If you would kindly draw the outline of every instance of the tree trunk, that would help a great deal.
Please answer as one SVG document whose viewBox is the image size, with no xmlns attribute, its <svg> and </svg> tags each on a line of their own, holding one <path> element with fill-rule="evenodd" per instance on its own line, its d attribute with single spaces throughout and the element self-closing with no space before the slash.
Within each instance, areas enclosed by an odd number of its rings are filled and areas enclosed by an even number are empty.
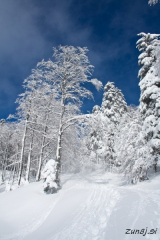
<svg viewBox="0 0 160 240">
<path fill-rule="evenodd" d="M 42 163 L 43 158 L 42 160 L 43 156 L 44 146 L 45 141 L 45 137 L 43 135 L 41 150 L 40 154 L 39 163 L 38 171 L 36 177 L 36 181 L 39 181 L 41 176 L 41 172 L 43 161 Z"/>
<path fill-rule="evenodd" d="M 30 168 L 31 164 L 31 157 L 32 147 L 32 143 L 31 141 L 30 146 L 28 157 L 27 166 L 25 180 L 28 181 L 29 181 Z"/>
<path fill-rule="evenodd" d="M 1 179 L 2 177 L 2 182 L 5 182 L 6 173 L 7 161 L 7 147 L 5 148 L 4 159 L 2 163 L 2 172 Z"/>
<path fill-rule="evenodd" d="M 32 132 L 32 136 L 30 145 L 28 157 L 27 166 L 26 175 L 25 180 L 28 181 L 29 181 L 30 170 L 31 164 L 31 158 L 33 145 L 34 133 L 34 129 Z"/>
<path fill-rule="evenodd" d="M 60 186 L 60 178 L 59 174 L 60 176 L 61 164 L 61 147 L 62 149 L 61 145 L 62 141 L 63 130 L 63 126 L 62 122 L 65 111 L 65 101 L 62 96 L 62 102 L 61 100 L 62 105 L 60 106 L 62 106 L 61 115 L 59 127 L 58 138 L 57 144 L 56 157 L 57 166 L 56 169 L 56 182 L 59 183 Z"/>
<path fill-rule="evenodd" d="M 28 120 L 28 116 L 25 123 L 25 125 L 24 132 L 22 140 L 22 142 L 21 154 L 20 161 L 19 171 L 18 182 L 19 187 L 20 185 L 22 176 L 23 166 L 23 159 L 25 146 L 26 136 L 27 130 Z"/>
<path fill-rule="evenodd" d="M 14 184 L 15 175 L 16 171 L 16 164 L 14 164 L 13 175 L 12 174 L 11 186 Z"/>
<path fill-rule="evenodd" d="M 40 181 L 41 176 L 41 172 L 43 163 L 43 156 L 45 145 L 45 140 L 46 138 L 47 137 L 43 136 L 42 141 L 41 149 L 40 153 L 39 164 L 38 171 L 36 177 L 36 181 Z M 44 130 L 44 135 L 46 134 L 47 130 L 47 123 L 49 116 L 49 114 L 47 114 L 46 120 L 46 124 Z"/>
<path fill-rule="evenodd" d="M 62 125 L 60 125 L 58 137 L 57 149 L 56 154 L 56 160 L 57 164 L 56 175 L 56 180 L 59 181 L 60 180 L 59 177 L 61 166 L 61 148 L 62 134 L 63 133 L 62 129 Z"/>
</svg>

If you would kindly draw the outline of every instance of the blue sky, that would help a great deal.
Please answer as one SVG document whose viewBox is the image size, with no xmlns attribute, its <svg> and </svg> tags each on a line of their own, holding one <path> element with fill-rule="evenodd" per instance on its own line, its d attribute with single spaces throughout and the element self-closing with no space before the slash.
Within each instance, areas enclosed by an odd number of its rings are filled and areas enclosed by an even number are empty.
<svg viewBox="0 0 160 240">
<path fill-rule="evenodd" d="M 0 3 L 0 96 L 0 118 L 6 118 L 10 113 L 14 115 L 16 106 L 15 101 L 17 97 L 23 90 L 22 85 L 23 81 L 30 73 L 32 68 L 35 68 L 36 64 L 43 59 L 47 60 L 52 57 L 53 52 L 51 47 L 56 47 L 61 44 L 62 45 L 87 46 L 89 50 L 88 54 L 91 64 L 95 66 L 93 77 L 102 81 L 104 85 L 109 81 L 113 81 L 117 87 L 121 89 L 128 104 L 133 104 L 138 105 L 140 93 L 138 85 L 139 81 L 137 77 L 138 71 L 138 57 L 139 53 L 136 48 L 137 34 L 141 32 L 160 33 L 160 4 L 150 7 L 147 0 L 47 0 L 1 0 Z M 85 101 L 83 110 L 86 112 L 91 110 L 95 104 L 101 105 L 103 92 L 97 92 L 92 88 L 94 92 L 95 101 Z"/>
</svg>

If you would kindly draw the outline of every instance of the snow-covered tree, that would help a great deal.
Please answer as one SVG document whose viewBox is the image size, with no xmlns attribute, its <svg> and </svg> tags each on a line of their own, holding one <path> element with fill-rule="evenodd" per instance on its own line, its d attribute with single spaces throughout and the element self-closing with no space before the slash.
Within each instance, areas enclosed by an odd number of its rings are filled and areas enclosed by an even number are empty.
<svg viewBox="0 0 160 240">
<path fill-rule="evenodd" d="M 105 119 L 105 122 L 108 122 L 108 126 L 105 135 L 107 151 L 107 162 L 108 160 L 110 166 L 116 163 L 116 150 L 114 145 L 115 133 L 116 132 L 120 121 L 122 117 L 127 111 L 127 104 L 121 91 L 116 87 L 115 86 L 113 82 L 109 82 L 105 85 L 104 90 L 104 91 L 101 109 L 103 115 Z"/>
<path fill-rule="evenodd" d="M 16 133 L 16 124 L 11 122 L 11 123 L 6 121 L 2 119 L 1 121 L 0 119 L 0 161 L 1 177 L 0 182 L 4 182 L 7 178 L 6 178 L 6 171 L 9 170 L 9 171 L 12 170 L 12 165 L 16 158 L 16 153 L 15 151 L 16 147 L 16 143 L 18 140 L 18 136 L 14 133 Z M 12 176 L 7 176 L 8 177 L 10 178 Z"/>
<path fill-rule="evenodd" d="M 56 97 L 56 93 L 52 87 L 46 82 L 43 76 L 43 73 L 37 70 L 33 68 L 32 73 L 29 77 L 24 80 L 23 86 L 25 91 L 21 94 L 17 100 L 18 106 L 17 111 L 17 115 L 22 123 L 24 129 L 23 134 L 21 146 L 21 155 L 19 160 L 20 164 L 18 183 L 20 186 L 23 170 L 25 170 L 25 180 L 29 181 L 31 167 L 33 158 L 39 158 L 38 164 L 37 174 L 37 180 L 41 179 L 40 178 L 43 162 L 44 152 L 47 147 L 52 143 L 53 145 L 53 139 L 56 133 L 57 133 L 56 128 L 57 128 L 55 119 L 58 119 L 59 113 L 57 110 L 59 106 Z M 52 137 L 48 136 L 52 133 Z M 54 130 L 56 132 L 53 134 Z"/>
<path fill-rule="evenodd" d="M 106 152 L 105 143 L 104 134 L 106 131 L 105 127 L 104 126 L 104 120 L 102 114 L 100 110 L 100 107 L 96 105 L 95 107 L 94 105 L 92 112 L 93 112 L 91 116 L 88 120 L 87 125 L 88 123 L 88 133 L 86 141 L 87 146 L 89 153 L 89 158 L 90 164 L 93 169 L 99 165 L 105 164 L 104 163 L 106 159 Z"/>
<path fill-rule="evenodd" d="M 70 115 L 70 111 L 67 111 L 67 105 L 70 103 L 77 107 L 77 113 L 80 108 L 82 103 L 82 99 L 85 98 L 92 97 L 91 91 L 86 88 L 84 84 L 88 82 L 93 84 L 98 90 L 102 87 L 102 83 L 96 79 L 90 79 L 92 73 L 93 67 L 90 63 L 86 54 L 88 50 L 85 46 L 84 48 L 78 47 L 76 48 L 72 46 L 59 46 L 58 49 L 54 48 L 54 54 L 53 54 L 55 61 L 50 61 L 52 60 L 46 61 L 48 62 L 43 61 L 38 64 L 38 68 L 44 73 L 44 77 L 51 83 L 53 87 L 56 91 L 58 95 L 58 98 L 61 102 L 60 111 L 60 115 L 57 145 L 56 156 L 57 167 L 56 176 L 57 181 L 60 181 L 59 176 L 61 165 L 61 159 L 63 146 L 62 141 L 65 130 L 77 119 L 76 114 L 73 116 Z"/>
<path fill-rule="evenodd" d="M 105 85 L 104 90 L 104 92 L 103 97 L 101 109 L 104 115 L 104 116 L 109 117 L 107 118 L 111 120 L 110 121 L 116 124 L 119 122 L 120 118 L 127 110 L 127 105 L 123 95 L 121 91 L 116 87 L 115 86 L 113 82 L 109 82 Z"/>
<path fill-rule="evenodd" d="M 20 185 L 23 171 L 24 163 L 24 157 L 26 145 L 27 135 L 30 131 L 29 127 L 31 122 L 33 123 L 37 115 L 37 104 L 34 103 L 37 102 L 36 96 L 37 98 L 37 85 L 38 85 L 35 79 L 34 80 L 34 76 L 30 76 L 30 77 L 24 80 L 24 84 L 25 92 L 20 95 L 16 102 L 18 103 L 17 113 L 20 120 L 24 122 L 24 127 L 22 140 L 21 147 L 21 153 L 19 161 L 20 163 L 19 173 L 18 180 L 18 185 Z M 28 157 L 28 164 L 27 168 L 29 172 L 30 164 L 30 157 Z M 30 148 L 30 152 L 32 148 L 32 146 L 31 145 Z M 33 140 L 33 136 L 30 138 L 32 138 L 31 143 Z M 33 131 L 32 134 L 34 134 Z M 28 171 L 28 173 L 27 176 L 29 173 Z"/>
<path fill-rule="evenodd" d="M 119 89 L 115 87 L 114 83 L 108 82 L 104 88 L 104 92 L 101 109 L 98 105 L 94 106 L 92 116 L 89 120 L 89 133 L 87 139 L 87 146 L 90 153 L 91 162 L 95 164 L 96 163 L 100 164 L 105 169 L 110 169 L 111 170 L 113 165 L 116 164 L 116 150 L 114 146 L 115 132 L 117 132 L 118 126 L 122 116 L 127 112 L 127 105 L 125 101 L 122 93 Z"/>
<path fill-rule="evenodd" d="M 158 38 L 160 35 L 160 34 L 151 34 L 149 33 L 147 34 L 143 32 L 137 35 L 141 37 L 137 42 L 137 47 L 139 51 L 142 51 L 138 58 L 139 59 L 138 64 L 143 67 L 139 70 L 138 77 L 142 80 L 156 61 L 157 61 L 156 54 L 156 49 L 160 46 Z"/>
<path fill-rule="evenodd" d="M 129 107 L 127 113 L 122 116 L 119 126 L 119 131 L 116 132 L 115 143 L 115 147 L 117 151 L 116 158 L 117 165 L 121 166 L 120 167 L 119 170 L 124 173 L 126 177 L 127 177 L 129 182 L 135 183 L 138 181 L 144 180 L 148 178 L 148 171 L 151 166 L 152 162 L 151 148 L 149 144 L 146 140 L 145 137 L 145 133 L 142 128 L 143 124 L 143 123 L 139 109 L 133 108 L 134 107 Z"/>
<path fill-rule="evenodd" d="M 154 159 L 153 164 L 156 171 L 156 165 L 158 160 L 160 156 L 160 123 L 159 119 L 160 115 L 160 76 L 157 67 L 157 51 L 159 51 L 160 44 L 160 40 L 158 40 L 159 34 L 141 33 L 137 35 L 141 37 L 137 42 L 137 48 L 142 52 L 139 57 L 139 65 L 142 66 L 139 72 L 138 76 L 140 77 L 140 81 L 139 85 L 141 90 L 140 105 L 140 111 L 142 115 L 143 121 L 143 128 L 146 134 L 146 139 L 152 147 L 152 154 L 154 155 Z"/>
</svg>

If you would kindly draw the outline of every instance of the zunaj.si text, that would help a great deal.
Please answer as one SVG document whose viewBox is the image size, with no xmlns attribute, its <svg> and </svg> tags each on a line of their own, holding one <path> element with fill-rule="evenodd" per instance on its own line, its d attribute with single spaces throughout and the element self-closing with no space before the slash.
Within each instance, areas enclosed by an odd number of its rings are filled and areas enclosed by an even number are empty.
<svg viewBox="0 0 160 240">
<path fill-rule="evenodd" d="M 125 235 L 126 234 L 142 234 L 140 235 L 145 236 L 147 234 L 156 234 L 157 232 L 157 228 L 155 229 L 148 230 L 147 226 L 145 229 L 139 229 L 141 230 L 135 229 L 131 230 L 133 229 L 126 229 Z"/>
</svg>

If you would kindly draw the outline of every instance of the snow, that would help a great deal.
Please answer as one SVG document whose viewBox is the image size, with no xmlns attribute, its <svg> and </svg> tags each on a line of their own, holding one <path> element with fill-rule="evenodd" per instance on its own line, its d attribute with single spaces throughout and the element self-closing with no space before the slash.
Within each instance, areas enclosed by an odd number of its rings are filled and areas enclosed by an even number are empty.
<svg viewBox="0 0 160 240">
<path fill-rule="evenodd" d="M 98 91 L 103 87 L 103 86 L 102 82 L 96 79 L 91 79 L 91 83 L 95 86 Z"/>
<path fill-rule="evenodd" d="M 42 188 L 43 182 L 34 183 L 21 187 L 8 193 L 4 192 L 0 193 L 0 240 L 78 240 L 121 240 L 133 239 L 137 240 L 142 239 L 160 240 L 160 192 L 159 187 L 160 177 L 157 172 L 154 177 L 147 181 L 134 185 L 126 185 L 125 181 L 119 174 L 106 172 L 99 170 L 88 174 L 62 175 L 62 188 L 58 193 L 49 195 L 43 193 Z M 126 229 L 147 229 L 149 230 L 158 228 L 157 233 L 152 235 L 147 234 L 143 237 L 139 234 L 125 235 Z"/>
<path fill-rule="evenodd" d="M 55 174 L 56 168 L 56 161 L 52 159 L 50 159 L 46 164 L 42 172 L 42 178 L 47 179 L 46 181 L 48 180 L 49 183 L 52 179 L 54 181 L 56 177 L 55 175 L 56 173 Z"/>
</svg>

